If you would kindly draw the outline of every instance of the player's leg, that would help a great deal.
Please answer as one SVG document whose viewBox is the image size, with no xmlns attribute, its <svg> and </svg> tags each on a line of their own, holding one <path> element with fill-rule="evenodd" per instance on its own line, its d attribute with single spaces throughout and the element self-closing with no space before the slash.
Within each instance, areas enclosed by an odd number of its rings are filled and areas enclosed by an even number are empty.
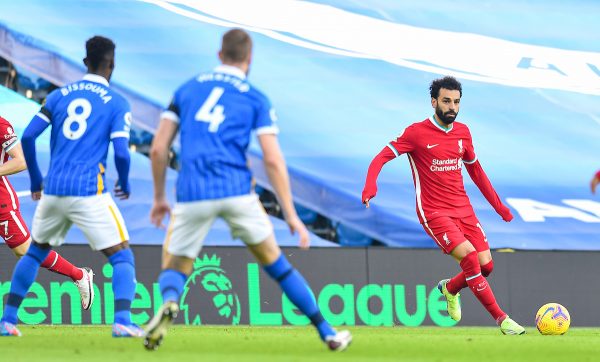
<svg viewBox="0 0 600 362">
<path fill-rule="evenodd" d="M 51 250 L 50 246 L 46 240 L 53 240 L 59 244 L 64 239 L 63 226 L 65 220 L 61 212 L 61 200 L 53 197 L 48 197 L 44 195 L 37 206 L 34 217 L 34 241 L 29 247 L 24 256 L 20 258 L 15 267 L 11 282 L 11 287 L 2 318 L 0 321 L 0 335 L 5 336 L 18 336 L 20 333 L 15 326 L 17 322 L 17 313 L 20 306 L 29 289 L 35 280 L 39 268 L 42 263 L 48 256 Z"/>
<path fill-rule="evenodd" d="M 4 231 L 4 238 L 7 244 L 18 258 L 22 257 L 27 251 L 32 240 L 27 226 L 22 217 L 21 213 L 17 210 L 0 216 L 0 226 L 5 226 L 0 231 Z M 52 250 L 46 259 L 42 262 L 41 267 L 45 268 L 55 273 L 67 276 L 75 282 L 81 281 L 84 277 L 85 269 L 76 267 L 71 263 L 56 252 Z M 90 308 L 88 302 L 87 308 L 84 305 L 84 309 Z"/>
<path fill-rule="evenodd" d="M 15 326 L 17 323 L 17 313 L 20 306 L 29 289 L 35 280 L 41 263 L 48 255 L 50 251 L 50 245 L 46 244 L 41 244 L 34 241 L 29 248 L 27 252 L 17 263 L 14 269 L 11 281 L 11 286 L 4 310 L 3 316 L 1 320 L 0 335 L 5 336 L 20 336 L 20 333 Z"/>
<path fill-rule="evenodd" d="M 177 316 L 179 309 L 179 303 L 188 275 L 192 272 L 194 260 L 201 251 L 203 241 L 210 229 L 219 211 L 217 200 L 176 204 L 172 210 L 170 221 L 163 247 L 162 266 L 162 271 L 159 276 L 158 281 L 163 300 L 163 304 L 145 328 L 144 347 L 149 350 L 156 350 L 162 342 L 168 328 Z"/>
<path fill-rule="evenodd" d="M 344 350 L 353 339 L 347 331 L 336 332 L 323 317 L 307 282 L 297 270 L 290 264 L 285 256 L 281 251 L 275 240 L 271 223 L 256 195 L 252 194 L 228 199 L 224 206 L 223 216 L 230 226 L 233 236 L 241 238 L 248 246 L 250 250 L 262 266 L 266 273 L 277 282 L 290 301 L 304 314 L 308 317 L 317 330 L 321 339 L 326 343 L 331 350 Z"/>
<path fill-rule="evenodd" d="M 134 298 L 136 286 L 135 261 L 134 255 L 128 244 L 129 236 L 125 223 L 119 210 L 109 194 L 104 194 L 88 197 L 70 197 L 66 198 L 68 202 L 67 211 L 69 219 L 83 231 L 92 249 L 101 251 L 107 258 L 113 269 L 112 284 L 114 299 L 114 312 L 113 337 L 141 337 L 143 332 L 140 327 L 131 322 L 131 303 Z"/>
<path fill-rule="evenodd" d="M 445 287 L 447 288 L 447 291 L 453 295 L 457 295 L 460 291 L 468 286 L 464 273 L 462 271 L 450 279 L 446 279 Z M 477 253 L 482 275 L 487 278 L 493 271 L 494 265 L 490 250 L 486 250 Z"/>
<path fill-rule="evenodd" d="M 468 241 L 464 241 L 457 246 L 451 251 L 451 255 L 456 259 L 460 261 L 459 264 L 465 276 L 466 281 L 469 288 L 484 307 L 490 314 L 501 328 L 501 331 L 505 334 L 525 334 L 525 329 L 510 319 L 506 313 L 500 308 L 493 293 L 492 289 L 485 278 L 482 274 L 477 253 L 474 246 Z"/>
<path fill-rule="evenodd" d="M 155 350 L 160 346 L 168 328 L 173 322 L 177 316 L 179 311 L 179 303 L 188 275 L 191 273 L 194 259 L 189 257 L 172 255 L 166 249 L 163 253 L 163 269 L 158 280 L 160 289 L 163 299 L 163 304 L 147 325 L 145 331 L 144 345 L 147 350 Z"/>
<path fill-rule="evenodd" d="M 463 234 L 451 217 L 439 217 L 422 224 L 423 227 L 426 232 L 436 243 L 445 254 L 449 254 L 453 248 L 465 239 Z M 460 321 L 462 314 L 460 302 L 460 293 L 450 293 L 447 288 L 447 285 L 450 279 L 444 279 L 438 282 L 438 289 L 443 294 L 446 299 L 447 305 L 447 311 L 450 317 L 456 321 Z"/>
<path fill-rule="evenodd" d="M 76 267 L 55 251 L 51 250 L 47 258 L 42 262 L 41 267 L 47 269 L 52 272 L 66 276 L 70 278 L 75 282 L 81 280 L 85 274 L 83 268 Z M 28 238 L 23 244 L 11 249 L 17 258 L 23 257 L 27 251 L 31 243 L 32 238 Z"/>
<path fill-rule="evenodd" d="M 108 258 L 109 262 L 113 268 L 112 284 L 114 299 L 114 310 L 113 337 L 141 337 L 143 333 L 142 329 L 131 321 L 131 304 L 135 296 L 136 285 L 135 258 L 133 253 L 128 244 L 128 240 L 124 240 L 113 246 L 107 248 L 101 249 L 102 253 Z"/>
<path fill-rule="evenodd" d="M 94 274 L 91 268 L 85 267 L 80 268 L 75 266 L 55 251 L 51 250 L 46 259 L 41 263 L 41 267 L 55 273 L 67 276 L 72 280 L 78 289 L 83 310 L 89 310 L 93 302 L 94 297 L 93 292 L 93 278 Z M 25 255 L 31 243 L 32 238 L 29 238 L 21 244 L 11 249 L 15 255 L 19 258 Z"/>
<path fill-rule="evenodd" d="M 472 215 L 461 220 L 455 220 L 460 230 L 475 248 L 478 253 L 478 258 L 482 275 L 487 278 L 493 270 L 493 261 L 486 235 L 481 225 L 475 215 Z M 446 282 L 445 286 L 448 292 L 454 295 L 458 294 L 459 291 L 467 287 L 467 282 L 464 274 L 462 271 Z"/>
</svg>

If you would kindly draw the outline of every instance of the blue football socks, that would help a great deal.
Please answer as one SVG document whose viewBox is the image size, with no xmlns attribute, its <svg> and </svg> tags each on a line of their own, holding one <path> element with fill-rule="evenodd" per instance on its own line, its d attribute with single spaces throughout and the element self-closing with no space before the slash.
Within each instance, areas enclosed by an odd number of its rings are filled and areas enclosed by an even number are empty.
<svg viewBox="0 0 600 362">
<path fill-rule="evenodd" d="M 171 269 L 163 270 L 158 279 L 161 293 L 163 298 L 163 302 L 172 301 L 178 303 L 184 287 L 187 278 L 185 274 L 181 272 Z"/>
<path fill-rule="evenodd" d="M 17 263 L 13 273 L 10 291 L 4 311 L 2 320 L 13 324 L 17 324 L 17 313 L 20 305 L 27 293 L 29 289 L 35 280 L 41 263 L 46 259 L 51 250 L 50 248 L 41 248 L 32 242 L 27 252 Z"/>
<path fill-rule="evenodd" d="M 115 313 L 114 323 L 127 325 L 131 324 L 131 304 L 134 297 L 137 283 L 135 276 L 135 262 L 133 253 L 131 249 L 127 248 L 119 251 L 109 257 L 109 261 L 113 268 L 113 286 Z"/>
<path fill-rule="evenodd" d="M 309 288 L 307 283 L 298 271 L 296 271 L 282 253 L 279 258 L 272 264 L 264 267 L 264 269 L 272 278 L 278 282 L 281 288 L 285 293 L 290 301 L 303 313 L 310 319 L 312 323 L 317 329 L 322 340 L 336 333 L 330 325 L 324 319 Z"/>
</svg>

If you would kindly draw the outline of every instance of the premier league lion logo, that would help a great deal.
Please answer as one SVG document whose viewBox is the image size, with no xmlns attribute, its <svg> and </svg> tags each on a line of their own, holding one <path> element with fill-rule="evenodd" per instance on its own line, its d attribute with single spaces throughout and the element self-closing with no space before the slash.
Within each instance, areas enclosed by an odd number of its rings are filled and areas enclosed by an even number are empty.
<svg viewBox="0 0 600 362">
<path fill-rule="evenodd" d="M 181 311 L 184 312 L 185 322 L 188 325 L 201 325 L 203 319 L 211 324 L 228 324 L 235 325 L 239 324 L 241 315 L 241 309 L 239 299 L 237 295 L 233 290 L 232 284 L 225 271 L 220 267 L 222 260 L 215 255 L 208 257 L 205 253 L 202 258 L 197 258 L 194 264 L 194 270 L 186 282 L 180 304 Z"/>
</svg>

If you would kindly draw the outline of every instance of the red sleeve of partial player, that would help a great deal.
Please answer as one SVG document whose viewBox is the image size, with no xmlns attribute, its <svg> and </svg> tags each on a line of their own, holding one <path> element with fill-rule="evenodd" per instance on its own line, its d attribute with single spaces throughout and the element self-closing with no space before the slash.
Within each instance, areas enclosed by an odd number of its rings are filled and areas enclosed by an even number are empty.
<svg viewBox="0 0 600 362">
<path fill-rule="evenodd" d="M 4 150 L 6 152 L 10 151 L 17 143 L 18 139 L 16 134 L 11 124 L 4 118 L 0 117 L 0 140 L 1 146 Z"/>
<path fill-rule="evenodd" d="M 389 146 L 385 146 L 379 154 L 375 156 L 373 160 L 372 160 L 368 169 L 366 180 L 364 188 L 362 192 L 362 197 L 361 201 L 364 203 L 368 200 L 372 199 L 376 195 L 377 191 L 377 179 L 380 172 L 384 164 L 396 157 L 396 155 Z"/>
<path fill-rule="evenodd" d="M 479 161 L 477 161 L 472 164 L 464 164 L 471 178 L 487 200 L 504 221 L 510 222 L 513 217 L 509 209 L 503 204 L 484 171 Z"/>
<path fill-rule="evenodd" d="M 600 170 L 598 170 L 598 171 L 595 175 L 595 177 L 600 179 Z"/>
</svg>

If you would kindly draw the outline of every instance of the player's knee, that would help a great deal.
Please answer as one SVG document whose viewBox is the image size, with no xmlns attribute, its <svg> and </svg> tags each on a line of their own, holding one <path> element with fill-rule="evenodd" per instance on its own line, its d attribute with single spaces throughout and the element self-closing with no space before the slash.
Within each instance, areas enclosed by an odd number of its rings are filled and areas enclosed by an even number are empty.
<svg viewBox="0 0 600 362">
<path fill-rule="evenodd" d="M 464 258 L 468 255 L 469 255 L 473 253 L 477 254 L 476 250 L 472 244 L 467 240 L 465 240 L 465 241 L 461 243 L 452 250 L 451 255 L 452 255 L 459 260 L 465 259 Z"/>
<path fill-rule="evenodd" d="M 20 258 L 24 256 L 27 250 L 27 249 L 22 248 L 19 247 L 11 249 L 14 254 L 17 258 Z"/>
<path fill-rule="evenodd" d="M 474 252 L 469 253 L 463 257 L 459 264 L 460 264 L 462 270 L 468 275 L 473 275 L 477 274 L 481 272 L 479 263 L 476 251 L 472 251 Z"/>
<path fill-rule="evenodd" d="M 493 260 L 490 260 L 487 264 L 483 265 L 481 265 L 481 272 L 484 277 L 487 277 L 492 273 L 494 265 Z"/>
</svg>

